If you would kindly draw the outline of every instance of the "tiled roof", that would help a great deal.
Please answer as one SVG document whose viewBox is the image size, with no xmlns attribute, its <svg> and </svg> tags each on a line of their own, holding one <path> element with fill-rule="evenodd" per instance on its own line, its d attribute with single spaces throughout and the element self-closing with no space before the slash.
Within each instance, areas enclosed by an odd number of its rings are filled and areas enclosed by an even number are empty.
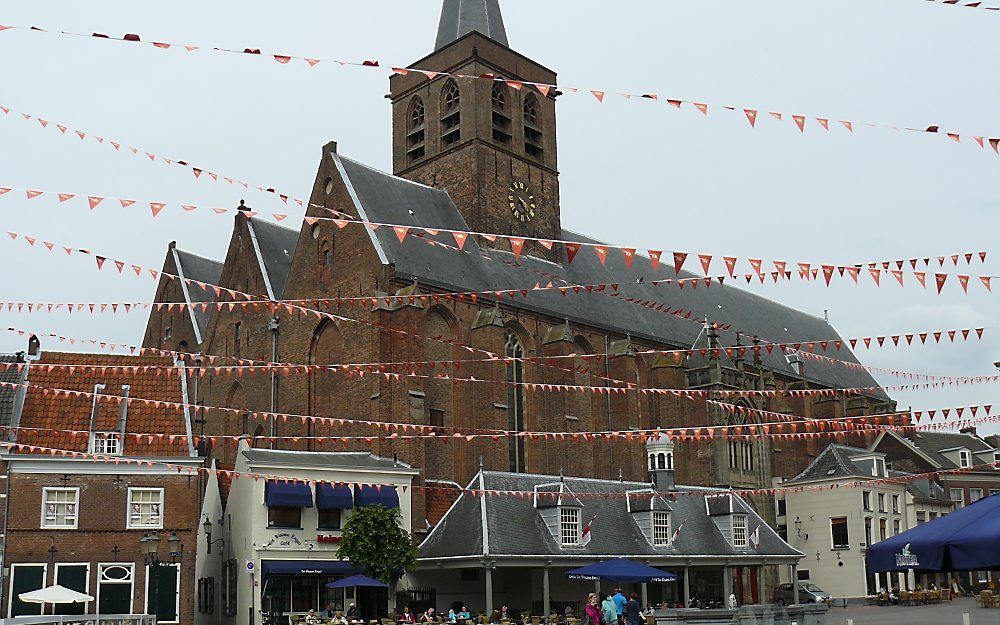
<svg viewBox="0 0 1000 625">
<path fill-rule="evenodd" d="M 973 452 L 987 451 L 991 449 L 990 445 L 977 436 L 970 433 L 946 432 L 927 432 L 923 431 L 905 435 L 907 440 L 944 468 L 954 468 L 958 466 L 940 451 L 961 447 L 966 448 Z"/>
<path fill-rule="evenodd" d="M 41 359 L 29 364 L 27 378 L 28 387 L 18 428 L 39 428 L 35 430 L 20 429 L 17 438 L 19 443 L 84 452 L 88 450 L 89 436 L 47 431 L 52 430 L 74 430 L 89 432 L 92 426 L 95 385 L 104 384 L 100 399 L 93 425 L 95 431 L 117 431 L 123 385 L 130 385 L 129 397 L 181 403 L 185 401 L 181 379 L 176 369 L 116 370 L 115 367 L 152 365 L 161 367 L 174 365 L 171 359 L 162 357 L 50 352 L 43 352 Z M 130 401 L 127 406 L 126 433 L 156 433 L 154 438 L 126 437 L 122 454 L 129 456 L 189 456 L 185 414 L 180 408 Z M 95 369 L 45 368 L 49 364 L 107 367 L 106 370 Z M 45 389 L 62 389 L 87 393 L 77 396 L 53 393 Z"/>
<path fill-rule="evenodd" d="M 865 449 L 843 445 L 831 444 L 804 469 L 800 474 L 785 483 L 792 483 L 832 479 L 846 477 L 871 477 L 871 474 L 858 467 L 851 459 L 855 456 L 872 453 Z"/>
<path fill-rule="evenodd" d="M 438 524 L 452 505 L 458 499 L 460 492 L 460 487 L 456 484 L 445 482 L 432 482 L 428 481 L 428 485 L 434 487 L 427 491 L 425 499 L 426 513 L 425 512 L 427 524 L 432 527 Z"/>
<path fill-rule="evenodd" d="M 740 497 L 732 496 L 733 511 L 748 516 L 748 533 L 760 528 L 760 548 L 735 549 L 706 511 L 705 496 L 711 493 L 703 489 L 681 486 L 668 494 L 672 530 L 681 529 L 669 547 L 655 547 L 645 538 L 624 498 L 626 493 L 651 489 L 650 484 L 646 483 L 486 471 L 473 481 L 471 488 L 510 491 L 531 492 L 535 486 L 562 479 L 568 489 L 579 495 L 581 524 L 592 520 L 592 539 L 588 545 L 562 546 L 551 535 L 531 497 L 502 496 L 476 497 L 465 492 L 420 546 L 420 558 L 472 556 L 484 554 L 483 519 L 487 526 L 487 552 L 492 555 L 597 557 L 610 555 L 679 557 L 702 555 L 724 556 L 747 555 L 794 557 L 801 554 L 784 542 Z M 591 493 L 612 494 L 616 497 L 590 497 Z"/>
</svg>

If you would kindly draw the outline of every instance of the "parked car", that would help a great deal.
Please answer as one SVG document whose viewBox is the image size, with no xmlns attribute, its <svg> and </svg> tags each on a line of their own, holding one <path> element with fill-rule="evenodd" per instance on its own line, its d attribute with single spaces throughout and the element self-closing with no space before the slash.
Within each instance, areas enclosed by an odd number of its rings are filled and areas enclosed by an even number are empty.
<svg viewBox="0 0 1000 625">
<path fill-rule="evenodd" d="M 815 585 L 807 582 L 799 582 L 799 602 L 793 601 L 793 583 L 782 583 L 775 589 L 775 602 L 779 605 L 786 605 L 796 603 L 830 603 L 832 600 L 832 596 Z"/>
</svg>

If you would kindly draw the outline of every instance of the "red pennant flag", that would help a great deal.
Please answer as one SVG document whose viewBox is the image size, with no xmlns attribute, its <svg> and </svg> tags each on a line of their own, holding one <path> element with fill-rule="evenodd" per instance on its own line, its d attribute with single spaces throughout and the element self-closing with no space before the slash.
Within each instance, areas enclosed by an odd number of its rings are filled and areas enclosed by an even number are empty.
<svg viewBox="0 0 1000 625">
<path fill-rule="evenodd" d="M 935 276 L 937 287 L 937 292 L 940 294 L 945 283 L 947 279 L 947 274 L 943 274 L 937 273 Z"/>
<path fill-rule="evenodd" d="M 903 271 L 893 270 L 891 272 L 901 287 L 902 286 L 904 285 L 903 278 Z"/>
<path fill-rule="evenodd" d="M 703 115 L 707 116 L 708 106 L 708 104 L 694 102 L 693 104 Z"/>
<path fill-rule="evenodd" d="M 753 109 L 744 109 L 744 111 L 751 126 L 751 127 L 755 127 L 755 123 L 757 118 L 758 111 Z"/>
<path fill-rule="evenodd" d="M 603 102 L 604 97 L 606 92 L 593 90 L 591 92 L 593 95 L 598 101 L 599 102 Z"/>
<path fill-rule="evenodd" d="M 457 246 L 459 250 L 463 249 L 467 238 L 469 233 L 459 232 L 452 232 L 453 235 L 456 241 Z"/>
<path fill-rule="evenodd" d="M 26 193 L 27 199 L 33 199 L 43 194 L 44 193 L 43 191 L 27 190 Z"/>
<path fill-rule="evenodd" d="M 795 123 L 799 128 L 800 132 L 804 132 L 804 127 L 805 117 L 801 115 L 792 115 L 793 119 Z"/>
<path fill-rule="evenodd" d="M 762 259 L 754 259 L 752 258 L 747 260 L 751 265 L 755 273 L 759 276 L 762 272 Z"/>
<path fill-rule="evenodd" d="M 156 202 L 150 202 L 150 207 L 153 217 L 157 217 L 160 212 L 165 208 L 165 204 Z"/>
<path fill-rule="evenodd" d="M 405 226 L 394 226 L 393 229 L 400 243 L 402 243 L 406 236 L 408 232 L 409 228 Z"/>
<path fill-rule="evenodd" d="M 724 257 L 725 264 L 729 273 L 730 277 L 734 277 L 735 266 L 737 261 L 737 257 Z"/>
<path fill-rule="evenodd" d="M 958 275 L 958 279 L 963 290 L 967 295 L 968 289 L 968 285 L 970 276 L 966 275 Z"/>
<path fill-rule="evenodd" d="M 99 271 L 103 266 L 104 262 L 106 261 L 106 258 L 101 256 L 95 256 L 95 258 Z"/>
<path fill-rule="evenodd" d="M 925 277 L 926 279 L 926 272 L 918 272 L 914 271 L 914 275 L 922 287 L 926 289 Z"/>
<path fill-rule="evenodd" d="M 544 96 L 547 97 L 552 87 L 553 86 L 541 84 L 534 84 L 535 88 Z"/>
<path fill-rule="evenodd" d="M 673 254 L 675 273 L 678 275 L 688 255 L 688 254 L 684 252 L 674 252 Z"/>
<path fill-rule="evenodd" d="M 122 208 L 126 208 L 136 203 L 136 200 L 120 199 L 120 203 L 122 207 Z"/>
<path fill-rule="evenodd" d="M 524 238 L 516 237 L 511 237 L 509 238 L 511 249 L 515 257 L 515 259 L 519 259 L 522 252 L 525 240 Z"/>
<path fill-rule="evenodd" d="M 658 271 L 658 267 L 662 253 L 662 251 L 656 250 L 647 250 L 648 255 L 649 255 L 654 272 Z"/>
<path fill-rule="evenodd" d="M 274 59 L 278 62 L 283 64 L 287 64 L 291 59 L 291 57 L 290 56 L 282 55 L 273 55 Z"/>
<path fill-rule="evenodd" d="M 712 259 L 712 255 L 702 254 L 698 255 L 700 261 L 703 268 L 703 272 L 708 275 Z"/>
<path fill-rule="evenodd" d="M 990 145 L 994 150 L 998 154 L 1000 154 L 1000 142 L 1000 138 L 989 138 L 988 141 Z"/>
<path fill-rule="evenodd" d="M 634 259 L 634 255 L 636 250 L 633 248 L 622 248 L 622 253 L 626 268 L 630 268 Z"/>
<path fill-rule="evenodd" d="M 567 264 L 571 264 L 576 256 L 580 249 L 580 244 L 576 243 L 566 243 L 564 244 L 567 257 Z"/>
<path fill-rule="evenodd" d="M 103 200 L 103 197 L 92 196 L 88 196 L 88 200 L 89 204 L 91 210 L 95 209 Z"/>
<path fill-rule="evenodd" d="M 992 292 L 991 285 L 991 276 L 980 276 L 980 280 L 988 292 Z"/>
<path fill-rule="evenodd" d="M 608 250 L 606 246 L 600 245 L 595 245 L 594 249 L 602 265 L 604 265 L 606 261 Z"/>
<path fill-rule="evenodd" d="M 875 268 L 869 268 L 870 275 L 877 286 L 880 286 L 880 277 L 881 273 L 879 269 Z"/>
<path fill-rule="evenodd" d="M 64 202 L 75 197 L 75 195 L 73 194 L 62 193 L 58 193 L 58 198 L 60 203 Z"/>
<path fill-rule="evenodd" d="M 829 286 L 833 273 L 834 269 L 834 265 L 821 265 L 825 281 L 827 286 Z"/>
<path fill-rule="evenodd" d="M 828 131 L 829 129 L 829 120 L 825 118 L 816 118 L 817 122 L 826 130 Z"/>
</svg>

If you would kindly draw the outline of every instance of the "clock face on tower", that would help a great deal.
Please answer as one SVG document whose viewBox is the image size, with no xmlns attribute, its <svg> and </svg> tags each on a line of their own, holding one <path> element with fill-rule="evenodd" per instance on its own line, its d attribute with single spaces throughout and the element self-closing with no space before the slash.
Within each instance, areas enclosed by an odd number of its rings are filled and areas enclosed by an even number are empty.
<svg viewBox="0 0 1000 625">
<path fill-rule="evenodd" d="M 510 184 L 508 196 L 509 207 L 514 217 L 522 222 L 529 222 L 535 215 L 536 209 L 535 198 L 528 187 L 523 182 L 515 181 Z"/>
</svg>

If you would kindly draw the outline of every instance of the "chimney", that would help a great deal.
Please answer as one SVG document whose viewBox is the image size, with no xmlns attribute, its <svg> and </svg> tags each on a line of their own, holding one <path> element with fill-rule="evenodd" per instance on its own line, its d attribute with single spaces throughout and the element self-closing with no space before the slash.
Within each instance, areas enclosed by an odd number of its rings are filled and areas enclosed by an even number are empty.
<svg viewBox="0 0 1000 625">
<path fill-rule="evenodd" d="M 977 436 L 977 428 L 974 426 L 970 426 L 968 427 L 962 428 L 958 431 L 963 434 L 969 434 L 973 436 Z"/>
<path fill-rule="evenodd" d="M 28 358 L 36 358 L 40 356 L 40 341 L 36 335 L 32 334 L 29 338 L 28 345 Z"/>
</svg>

